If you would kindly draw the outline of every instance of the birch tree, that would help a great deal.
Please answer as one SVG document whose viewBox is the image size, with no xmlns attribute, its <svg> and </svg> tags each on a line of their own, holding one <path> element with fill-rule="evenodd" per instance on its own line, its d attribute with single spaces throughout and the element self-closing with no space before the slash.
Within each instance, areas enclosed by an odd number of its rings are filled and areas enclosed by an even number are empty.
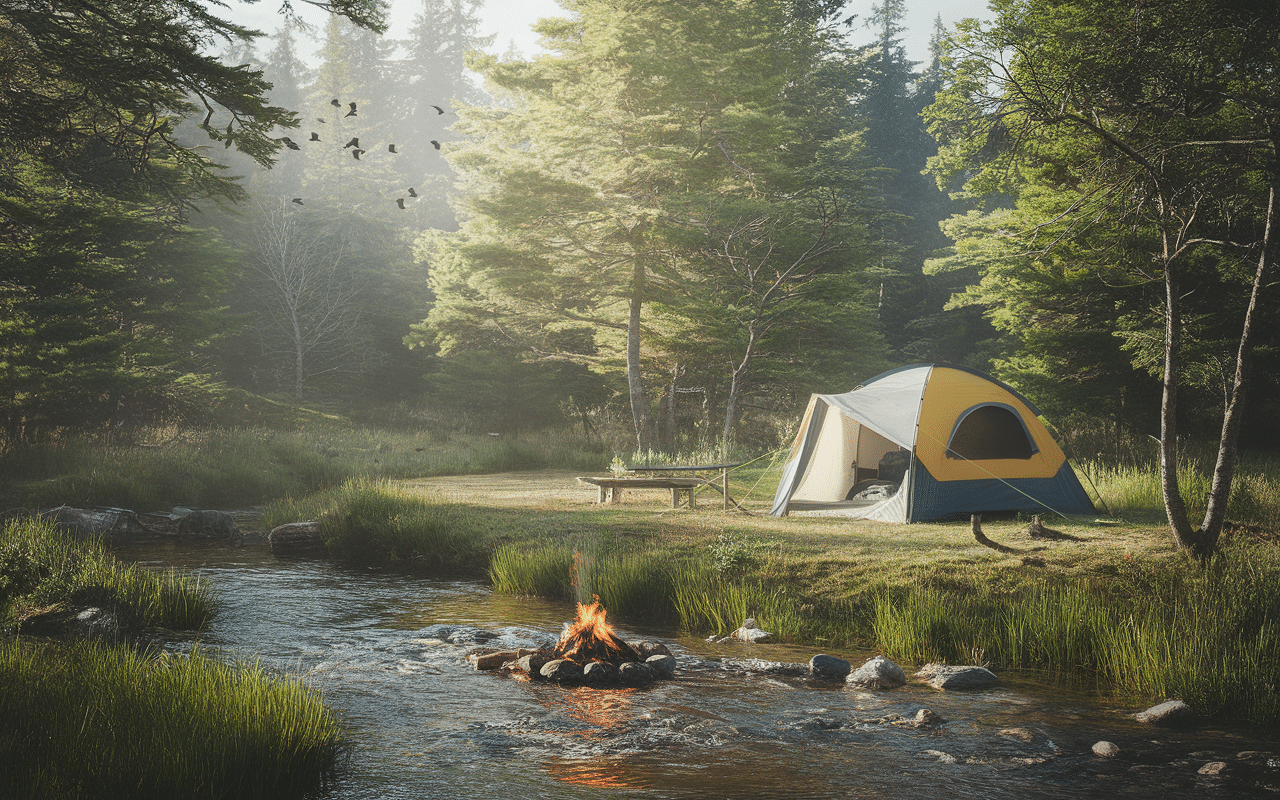
<svg viewBox="0 0 1280 800">
<path fill-rule="evenodd" d="M 1079 196 L 1056 217 L 1014 233 L 1031 249 L 1054 249 L 1069 241 L 1079 243 L 1098 222 L 1127 228 L 1129 279 L 1159 286 L 1163 309 L 1158 371 L 1161 382 L 1160 469 L 1165 511 L 1176 546 L 1202 558 L 1214 553 L 1222 529 L 1237 457 L 1241 416 L 1258 332 L 1256 322 L 1275 259 L 1280 101 L 1273 78 L 1280 61 L 1280 10 L 1270 5 L 1211 0 L 1103 2 L 1099 0 L 999 0 L 991 5 L 998 16 L 989 28 L 970 21 L 962 27 L 960 59 L 950 87 L 931 111 L 935 129 L 945 144 L 933 166 L 942 177 L 974 169 L 968 189 L 978 195 L 1062 186 Z M 1235 287 L 1237 345 L 1206 510 L 1198 526 L 1193 524 L 1179 486 L 1179 397 L 1185 378 L 1187 306 L 1192 288 L 1211 283 L 1221 291 Z M 1219 304 L 1214 313 L 1229 313 L 1230 305 Z"/>
</svg>

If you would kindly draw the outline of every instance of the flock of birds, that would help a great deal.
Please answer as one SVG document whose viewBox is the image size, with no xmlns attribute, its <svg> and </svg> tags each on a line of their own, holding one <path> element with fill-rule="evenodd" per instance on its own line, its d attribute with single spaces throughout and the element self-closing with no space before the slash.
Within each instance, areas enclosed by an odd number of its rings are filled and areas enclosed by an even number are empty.
<svg viewBox="0 0 1280 800">
<path fill-rule="evenodd" d="M 362 149 L 358 137 L 353 137 L 343 146 L 344 150 L 351 149 L 352 156 L 357 162 L 368 150 Z M 301 150 L 301 146 L 286 135 L 277 140 L 292 150 Z M 349 109 L 344 118 L 359 116 L 357 103 L 353 101 L 347 104 Z M 308 142 L 322 142 L 319 133 L 312 131 Z M 402 210 L 406 209 L 404 197 L 396 198 L 397 207 Z M 330 104 L 341 111 L 342 105 L 339 99 L 335 98 L 330 101 Z M 415 198 L 419 196 L 414 187 L 409 187 L 407 193 L 410 198 Z M 442 149 L 439 141 L 434 139 L 429 141 L 436 151 Z M 392 154 L 398 154 L 395 143 L 389 143 L 388 152 Z M 443 108 L 436 105 L 431 106 L 440 116 L 445 113 Z M 302 206 L 304 203 L 301 197 L 292 198 L 292 203 Z M 316 122 L 327 123 L 324 118 L 316 117 Z"/>
</svg>

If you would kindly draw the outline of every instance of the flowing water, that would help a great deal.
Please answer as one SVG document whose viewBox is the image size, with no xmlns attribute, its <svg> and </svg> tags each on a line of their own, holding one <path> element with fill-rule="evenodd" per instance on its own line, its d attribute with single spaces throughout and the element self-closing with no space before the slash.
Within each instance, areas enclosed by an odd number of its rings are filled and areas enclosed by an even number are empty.
<svg viewBox="0 0 1280 800">
<path fill-rule="evenodd" d="M 303 678 L 341 716 L 354 743 L 349 760 L 327 798 L 764 798 L 1035 798 L 1280 797 L 1280 745 L 1271 731 L 1214 726 L 1176 732 L 1137 725 L 1108 695 L 1056 687 L 1028 676 L 1004 675 L 1001 688 L 975 693 L 943 693 L 915 684 L 893 691 L 871 692 L 800 678 L 778 678 L 727 671 L 718 664 L 721 657 L 754 657 L 787 662 L 805 661 L 817 651 L 765 645 L 716 646 L 662 629 L 645 629 L 613 620 L 623 638 L 663 641 L 680 662 L 677 678 L 646 689 L 614 690 L 558 687 L 475 671 L 463 657 L 474 646 L 536 645 L 553 638 L 574 612 L 567 604 L 494 595 L 481 583 L 430 579 L 381 570 L 355 570 L 320 561 L 277 560 L 262 546 L 238 548 L 151 545 L 121 553 L 144 565 L 195 572 L 217 587 L 223 610 L 199 644 L 229 658 L 255 660 Z M 909 716 L 928 707 L 948 721 L 931 731 L 877 722 L 892 712 Z M 1120 758 L 1100 759 L 1090 749 L 1100 739 L 1120 745 Z M 1211 762 L 1226 762 L 1219 774 L 1201 774 Z M 868 653 L 836 652 L 859 665 Z"/>
</svg>

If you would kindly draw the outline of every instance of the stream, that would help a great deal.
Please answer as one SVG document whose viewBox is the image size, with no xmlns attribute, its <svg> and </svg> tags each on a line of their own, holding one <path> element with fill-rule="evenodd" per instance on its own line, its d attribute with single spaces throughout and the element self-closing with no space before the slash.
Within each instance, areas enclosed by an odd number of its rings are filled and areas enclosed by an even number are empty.
<svg viewBox="0 0 1280 800">
<path fill-rule="evenodd" d="M 354 743 L 349 759 L 325 798 L 709 798 L 1152 798 L 1181 795 L 1203 798 L 1280 797 L 1280 745 L 1271 731 L 1213 724 L 1175 731 L 1140 725 L 1126 716 L 1136 710 L 1098 692 L 1057 687 L 1032 675 L 1003 673 L 1001 688 L 973 693 L 943 693 L 915 683 L 894 691 L 866 691 L 831 683 L 730 672 L 719 667 L 721 656 L 802 663 L 819 650 L 767 645 L 715 645 L 661 628 L 643 628 L 611 619 L 623 639 L 662 641 L 679 661 L 676 678 L 645 689 L 566 688 L 475 671 L 464 657 L 473 646 L 536 645 L 556 636 L 574 611 L 565 603 L 493 595 L 483 583 L 424 578 L 385 570 L 358 570 L 321 561 L 275 559 L 263 544 L 238 547 L 155 543 L 118 549 L 119 556 L 154 569 L 173 568 L 201 576 L 217 589 L 222 612 L 199 638 L 200 648 L 301 676 L 342 718 Z M 930 731 L 876 722 L 890 712 L 912 717 L 919 708 L 930 708 L 948 722 Z M 1090 747 L 1103 739 L 1121 748 L 1118 758 L 1095 757 Z M 831 652 L 859 665 L 874 653 Z M 1217 775 L 1200 772 L 1211 762 L 1226 762 Z M 191 648 L 190 640 L 168 643 L 177 652 Z"/>
</svg>

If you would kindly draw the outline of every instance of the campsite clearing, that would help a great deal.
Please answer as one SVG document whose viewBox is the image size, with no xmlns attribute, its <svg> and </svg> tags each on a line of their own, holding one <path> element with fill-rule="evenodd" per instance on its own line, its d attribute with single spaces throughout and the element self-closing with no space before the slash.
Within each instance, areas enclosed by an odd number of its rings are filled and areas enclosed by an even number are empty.
<svg viewBox="0 0 1280 800">
<path fill-rule="evenodd" d="M 609 550 L 668 552 L 674 557 L 705 550 L 722 539 L 767 542 L 765 570 L 795 582 L 799 591 L 833 598 L 846 597 L 876 586 L 949 582 L 948 575 L 964 575 L 966 580 L 982 575 L 994 585 L 1012 587 L 1065 577 L 1111 577 L 1130 566 L 1177 558 L 1163 526 L 1097 517 L 1066 519 L 1045 517 L 1048 525 L 1085 541 L 1048 541 L 1027 536 L 1029 517 L 985 515 L 982 526 L 987 536 L 1018 551 L 1000 554 L 975 541 L 968 517 L 946 522 L 899 524 L 842 518 L 767 515 L 773 497 L 759 491 L 740 502 L 751 514 L 700 506 L 696 512 L 667 507 L 665 489 L 638 491 L 624 502 L 597 504 L 594 493 L 584 492 L 575 472 L 536 472 L 436 477 L 392 483 L 402 492 L 464 504 L 478 528 L 492 532 L 494 543 L 519 543 L 526 546 L 563 545 L 590 550 L 606 542 Z"/>
</svg>

